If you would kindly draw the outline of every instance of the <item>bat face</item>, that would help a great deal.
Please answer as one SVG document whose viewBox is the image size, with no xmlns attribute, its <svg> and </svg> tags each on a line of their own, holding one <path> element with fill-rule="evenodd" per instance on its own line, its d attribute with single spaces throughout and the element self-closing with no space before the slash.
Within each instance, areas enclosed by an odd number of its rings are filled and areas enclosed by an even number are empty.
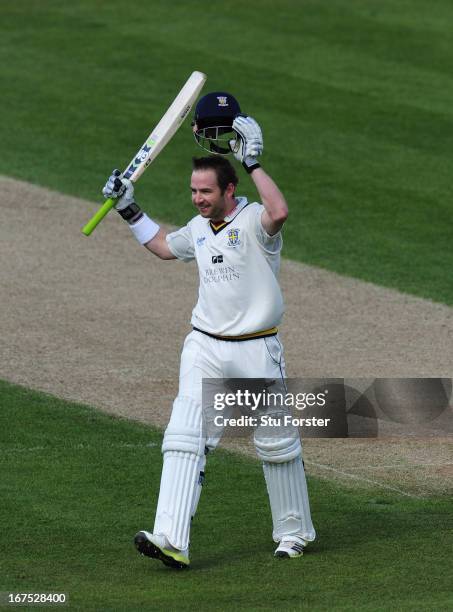
<svg viewBox="0 0 453 612">
<path fill-rule="evenodd" d="M 206 75 L 198 71 L 194 71 L 157 125 L 131 161 L 123 173 L 123 177 L 136 181 L 169 141 L 178 129 L 189 112 L 200 92 L 206 79 Z M 115 204 L 114 199 L 108 199 L 81 231 L 88 237 L 102 219 Z"/>
<path fill-rule="evenodd" d="M 191 106 L 190 104 L 186 106 L 186 107 L 181 114 L 180 117 L 181 120 L 185 120 L 184 119 L 187 115 L 191 108 Z"/>
<path fill-rule="evenodd" d="M 178 129 L 191 109 L 201 90 L 206 79 L 206 75 L 198 71 L 194 71 L 160 121 L 126 169 L 122 176 L 133 181 L 136 181 L 169 141 Z"/>
<path fill-rule="evenodd" d="M 130 163 L 128 167 L 123 174 L 123 177 L 129 179 L 140 167 L 144 163 L 146 168 L 151 162 L 150 153 L 152 149 L 156 143 L 156 137 L 153 135 L 151 135 L 139 151 L 134 159 Z"/>
</svg>

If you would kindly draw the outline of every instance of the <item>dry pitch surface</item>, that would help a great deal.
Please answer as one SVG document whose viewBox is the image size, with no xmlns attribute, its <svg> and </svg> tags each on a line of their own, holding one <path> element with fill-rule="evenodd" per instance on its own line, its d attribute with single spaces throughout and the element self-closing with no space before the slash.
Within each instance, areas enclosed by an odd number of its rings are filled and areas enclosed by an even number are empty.
<svg viewBox="0 0 453 612">
<path fill-rule="evenodd" d="M 197 293 L 197 273 L 195 265 L 160 261 L 136 244 L 124 223 L 112 213 L 89 239 L 79 231 L 98 205 L 7 178 L 0 178 L 2 221 L 0 230 L 2 350 L 0 356 L 0 378 L 54 394 L 62 398 L 87 403 L 109 412 L 164 427 L 177 389 L 179 355 Z M 360 377 L 453 376 L 453 309 L 291 261 L 283 262 L 281 280 L 288 309 L 280 332 L 285 344 L 288 376 L 356 378 Z M 305 440 L 305 462 L 309 474 L 338 480 L 343 486 L 377 487 L 420 498 L 453 489 L 453 438 L 436 439 L 348 440 Z M 243 452 L 254 452 L 250 445 L 241 442 Z"/>
</svg>

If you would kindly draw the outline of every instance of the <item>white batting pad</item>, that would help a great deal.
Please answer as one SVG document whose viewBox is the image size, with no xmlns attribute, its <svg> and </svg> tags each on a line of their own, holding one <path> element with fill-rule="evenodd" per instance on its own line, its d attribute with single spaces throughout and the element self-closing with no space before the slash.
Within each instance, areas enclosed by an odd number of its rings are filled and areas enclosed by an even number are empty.
<svg viewBox="0 0 453 612">
<path fill-rule="evenodd" d="M 301 456 L 293 460 L 283 463 L 274 463 L 264 462 L 263 467 L 270 503 L 273 522 L 273 538 L 275 542 L 280 542 L 285 536 L 294 536 L 302 539 L 307 542 L 313 541 L 316 535 L 311 518 L 305 474 Z"/>
<path fill-rule="evenodd" d="M 269 437 L 269 433 L 266 434 L 266 427 L 259 426 L 255 429 L 254 438 L 255 448 L 258 456 L 262 461 L 276 463 L 286 463 L 300 456 L 301 454 L 301 443 L 297 428 L 292 427 L 291 430 L 285 431 L 285 428 L 280 428 L 285 437 L 279 437 L 276 433 Z M 277 429 L 275 426 L 273 429 Z"/>
<path fill-rule="evenodd" d="M 159 497 L 153 533 L 166 536 L 171 545 L 180 550 L 188 549 L 191 517 L 196 508 L 201 490 L 199 483 L 200 470 L 204 468 L 204 440 L 202 428 L 202 415 L 201 406 L 190 397 L 178 396 L 174 402 L 171 418 L 164 435 L 162 450 L 164 455 Z"/>
<path fill-rule="evenodd" d="M 205 442 L 203 435 L 202 414 L 201 405 L 191 398 L 184 396 L 178 396 L 174 402 L 170 420 L 165 432 L 162 448 L 162 453 L 171 450 L 185 451 L 200 456 L 204 456 Z"/>
<path fill-rule="evenodd" d="M 197 473 L 198 473 L 195 492 L 193 497 L 191 511 L 191 519 L 195 516 L 201 494 L 204 482 L 204 478 L 206 462 L 206 455 L 199 458 Z"/>
<path fill-rule="evenodd" d="M 172 546 L 177 549 L 184 550 L 188 548 L 191 515 L 197 484 L 199 472 L 199 458 L 196 454 L 179 451 L 166 451 L 164 455 L 164 461 L 162 473 L 159 497 L 153 532 L 154 534 L 165 535 Z"/>
</svg>

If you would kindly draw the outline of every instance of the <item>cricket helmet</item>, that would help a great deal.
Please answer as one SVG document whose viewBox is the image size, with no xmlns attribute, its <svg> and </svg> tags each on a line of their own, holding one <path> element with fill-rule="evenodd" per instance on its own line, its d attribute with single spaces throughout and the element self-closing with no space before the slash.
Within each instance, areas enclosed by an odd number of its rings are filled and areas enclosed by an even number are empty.
<svg viewBox="0 0 453 612">
<path fill-rule="evenodd" d="M 192 123 L 195 140 L 199 146 L 211 153 L 215 153 L 221 155 L 226 155 L 232 152 L 230 141 L 232 140 L 236 141 L 238 136 L 232 127 L 233 122 L 236 116 L 241 113 L 239 104 L 235 98 L 230 94 L 226 92 L 213 92 L 207 94 L 200 99 L 196 105 L 194 118 Z"/>
</svg>

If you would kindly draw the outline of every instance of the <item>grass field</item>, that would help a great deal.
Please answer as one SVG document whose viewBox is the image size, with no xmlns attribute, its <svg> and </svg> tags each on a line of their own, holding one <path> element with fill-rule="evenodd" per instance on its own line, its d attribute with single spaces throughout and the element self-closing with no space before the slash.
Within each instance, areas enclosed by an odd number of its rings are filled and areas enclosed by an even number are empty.
<svg viewBox="0 0 453 612">
<path fill-rule="evenodd" d="M 287 196 L 291 214 L 285 229 L 284 256 L 399 290 L 453 305 L 451 230 L 453 100 L 453 4 L 447 0 L 426 3 L 421 0 L 262 0 L 201 3 L 197 0 L 156 0 L 128 5 L 118 0 L 20 0 L 0 3 L 0 144 L 0 173 L 101 203 L 100 191 L 113 166 L 124 167 L 161 116 L 188 75 L 197 68 L 209 74 L 205 92 L 224 89 L 238 97 L 243 110 L 256 117 L 264 128 L 265 148 L 263 164 Z M 260 463 L 218 450 L 209 460 L 207 483 L 192 531 L 191 571 L 175 573 L 137 554 L 131 540 L 138 529 L 152 528 L 161 470 L 160 431 L 0 381 L 0 592 L 67 592 L 73 610 L 186 610 L 435 611 L 452 609 L 451 560 L 453 525 L 451 497 L 416 499 L 370 488 L 342 489 L 340 484 L 308 477 L 317 540 L 303 559 L 287 562 L 274 560 L 270 515 Z M 188 121 L 137 185 L 137 201 L 156 218 L 181 226 L 193 215 L 189 190 L 190 157 L 203 153 L 193 144 Z M 257 196 L 241 168 L 239 194 Z M 67 232 L 63 214 L 55 223 L 56 231 Z M 6 220 L 9 203 L 3 199 Z"/>
<path fill-rule="evenodd" d="M 64 609 L 85 610 L 276 610 L 445 610 L 453 607 L 450 570 L 452 535 L 451 499 L 445 498 L 418 500 L 369 491 L 343 492 L 339 485 L 309 478 L 313 514 L 320 537 L 302 559 L 286 561 L 272 559 L 273 545 L 270 536 L 270 517 L 260 463 L 220 451 L 213 454 L 208 464 L 208 479 L 192 532 L 192 568 L 179 574 L 137 554 L 132 544 L 133 533 L 142 528 L 151 528 L 160 475 L 160 433 L 142 425 L 110 417 L 84 406 L 64 402 L 53 397 L 0 382 L 0 442 L 2 517 L 0 572 L 0 591 L 42 591 L 67 592 L 71 603 Z"/>
<path fill-rule="evenodd" d="M 226 88 L 238 97 L 244 110 L 258 117 L 265 134 L 265 165 L 286 193 L 292 213 L 285 232 L 285 256 L 453 305 L 453 284 L 448 282 L 453 264 L 451 245 L 451 173 L 453 117 L 453 30 L 453 5 L 447 0 L 428 4 L 419 0 L 331 0 L 224 2 L 201 4 L 192 0 L 176 0 L 169 5 L 162 0 L 136 4 L 129 10 L 118 0 L 81 0 L 73 3 L 56 0 L 21 0 L 0 6 L 1 115 L 0 136 L 3 151 L 0 172 L 93 200 L 100 200 L 100 189 L 113 166 L 127 164 L 193 68 L 205 71 L 209 77 L 206 91 Z M 183 225 L 192 214 L 188 186 L 189 157 L 200 152 L 191 141 L 188 123 L 144 177 L 137 191 L 138 200 L 157 218 Z M 247 178 L 242 174 L 241 191 L 254 195 Z"/>
</svg>

